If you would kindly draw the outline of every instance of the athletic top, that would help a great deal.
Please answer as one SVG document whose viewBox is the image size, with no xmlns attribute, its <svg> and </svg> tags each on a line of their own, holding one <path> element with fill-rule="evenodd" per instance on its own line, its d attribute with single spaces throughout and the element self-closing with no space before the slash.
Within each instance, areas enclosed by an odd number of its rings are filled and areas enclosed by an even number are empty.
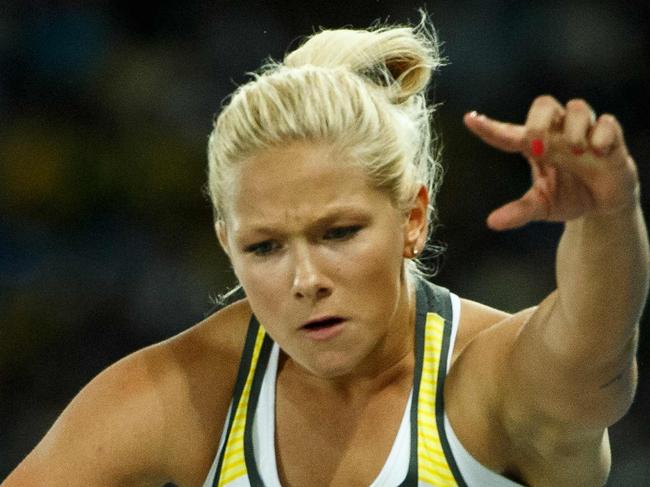
<svg viewBox="0 0 650 487">
<path fill-rule="evenodd" d="M 384 466 L 370 487 L 437 487 L 447 486 L 514 487 L 520 485 L 488 469 L 471 456 L 458 440 L 444 411 L 443 394 L 444 381 L 450 363 L 460 315 L 460 302 L 457 296 L 445 289 L 417 278 L 416 307 L 415 365 L 413 385 L 398 432 Z M 250 321 L 237 379 L 217 454 L 202 487 L 281 487 L 277 470 L 275 447 L 275 384 L 280 350 L 253 315 Z"/>
</svg>

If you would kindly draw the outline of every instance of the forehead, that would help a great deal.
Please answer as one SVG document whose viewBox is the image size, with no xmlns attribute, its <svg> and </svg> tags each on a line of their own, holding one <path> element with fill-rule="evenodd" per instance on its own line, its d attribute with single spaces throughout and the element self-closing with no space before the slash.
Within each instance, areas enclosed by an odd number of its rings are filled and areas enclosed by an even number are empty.
<svg viewBox="0 0 650 487">
<path fill-rule="evenodd" d="M 363 211 L 367 212 L 384 211 L 392 206 L 388 197 L 383 193 L 371 187 L 363 168 L 326 143 L 295 142 L 287 146 L 265 150 L 242 162 L 235 173 L 227 217 L 228 223 L 236 228 L 303 222 L 341 211 Z"/>
</svg>

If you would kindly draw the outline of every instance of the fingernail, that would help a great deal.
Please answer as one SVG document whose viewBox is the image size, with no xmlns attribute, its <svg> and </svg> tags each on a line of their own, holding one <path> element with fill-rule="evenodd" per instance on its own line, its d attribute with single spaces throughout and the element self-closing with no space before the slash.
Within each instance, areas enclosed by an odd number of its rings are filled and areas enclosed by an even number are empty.
<svg viewBox="0 0 650 487">
<path fill-rule="evenodd" d="M 543 155 L 544 151 L 544 144 L 543 140 L 539 139 L 533 139 L 531 142 L 531 147 L 530 145 L 531 153 L 535 156 L 539 156 Z"/>
<path fill-rule="evenodd" d="M 473 118 L 476 118 L 478 116 L 478 112 L 474 110 L 474 111 L 469 112 L 468 115 L 469 116 Z"/>
<path fill-rule="evenodd" d="M 574 155 L 579 156 L 584 154 L 585 152 L 585 150 L 579 147 L 573 147 L 571 150 Z"/>
</svg>

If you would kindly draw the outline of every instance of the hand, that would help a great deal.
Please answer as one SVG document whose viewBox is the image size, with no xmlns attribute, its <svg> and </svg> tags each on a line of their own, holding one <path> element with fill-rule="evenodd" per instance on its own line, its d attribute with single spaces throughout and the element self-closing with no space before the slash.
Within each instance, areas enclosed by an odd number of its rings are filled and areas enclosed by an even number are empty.
<svg viewBox="0 0 650 487">
<path fill-rule="evenodd" d="M 496 230 L 505 230 L 519 227 L 533 221 L 565 221 L 593 214 L 611 214 L 639 204 L 639 186 L 636 166 L 626 147 L 621 126 L 612 115 L 604 114 L 596 119 L 594 112 L 585 101 L 576 99 L 570 101 L 564 106 L 551 96 L 542 96 L 535 99 L 529 111 L 525 125 L 520 125 L 500 122 L 474 112 L 465 115 L 464 121 L 469 130 L 487 143 L 498 149 L 508 152 L 519 152 L 527 158 L 532 170 L 532 186 L 521 198 L 510 202 L 492 212 L 487 221 L 489 227 Z"/>
</svg>

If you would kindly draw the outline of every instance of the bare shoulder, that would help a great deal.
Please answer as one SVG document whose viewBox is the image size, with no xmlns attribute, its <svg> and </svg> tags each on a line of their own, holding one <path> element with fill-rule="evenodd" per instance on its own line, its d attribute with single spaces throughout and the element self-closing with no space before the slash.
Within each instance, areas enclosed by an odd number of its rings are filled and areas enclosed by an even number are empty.
<svg viewBox="0 0 650 487">
<path fill-rule="evenodd" d="M 229 404 L 250 315 L 250 309 L 244 300 L 218 312 L 179 335 L 131 354 L 100 373 L 73 399 L 38 445 L 3 483 L 2 487 L 34 485 L 68 486 L 83 485 L 161 485 L 170 480 L 185 486 L 201 485 L 215 453 Z"/>
<path fill-rule="evenodd" d="M 215 455 L 230 403 L 250 318 L 252 312 L 246 300 L 242 300 L 223 309 L 186 331 L 160 344 L 163 361 L 172 368 L 166 382 L 167 410 L 166 414 L 174 428 L 168 429 L 166 444 L 168 469 L 173 471 L 173 481 L 182 486 L 202 485 Z"/>
<path fill-rule="evenodd" d="M 460 301 L 461 305 L 460 320 L 453 356 L 454 361 L 469 344 L 480 334 L 505 321 L 513 317 L 511 314 L 469 299 L 461 298 Z"/>
</svg>

